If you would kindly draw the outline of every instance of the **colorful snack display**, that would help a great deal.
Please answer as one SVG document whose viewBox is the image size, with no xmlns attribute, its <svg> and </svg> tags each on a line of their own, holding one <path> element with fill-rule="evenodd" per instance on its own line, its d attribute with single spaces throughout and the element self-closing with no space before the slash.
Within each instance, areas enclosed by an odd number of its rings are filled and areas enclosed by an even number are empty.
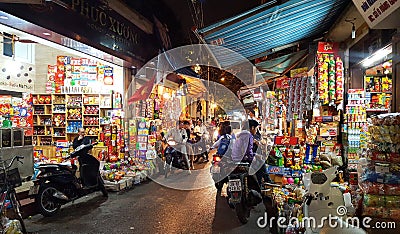
<svg viewBox="0 0 400 234">
<path fill-rule="evenodd" d="M 368 195 L 364 195 L 364 199 L 363 203 L 365 207 L 372 207 L 385 206 L 385 196 L 372 195 L 366 194 Z"/>
<path fill-rule="evenodd" d="M 344 85 L 343 74 L 343 62 L 340 57 L 337 57 L 336 60 L 336 99 L 339 101 L 343 100 Z"/>
<path fill-rule="evenodd" d="M 363 212 L 362 214 L 363 216 L 374 217 L 382 218 L 384 215 L 384 208 L 382 207 L 363 207 Z"/>
<path fill-rule="evenodd" d="M 335 69 L 336 65 L 335 61 L 334 56 L 335 55 L 331 54 L 329 56 L 329 70 L 328 75 L 329 79 L 328 80 L 329 98 L 330 103 L 332 103 L 333 104 L 336 99 L 336 80 L 335 75 L 336 77 Z"/>
</svg>

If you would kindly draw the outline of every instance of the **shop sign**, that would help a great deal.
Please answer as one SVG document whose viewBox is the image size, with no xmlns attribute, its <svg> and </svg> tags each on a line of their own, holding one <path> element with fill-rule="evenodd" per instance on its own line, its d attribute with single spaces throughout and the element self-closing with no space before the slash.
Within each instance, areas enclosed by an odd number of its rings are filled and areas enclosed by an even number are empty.
<svg viewBox="0 0 400 234">
<path fill-rule="evenodd" d="M 268 166 L 267 171 L 268 174 L 283 175 L 284 173 L 284 167 L 270 166 L 272 165 Z"/>
<path fill-rule="evenodd" d="M 285 78 L 278 79 L 276 82 L 276 88 L 279 89 L 285 89 L 289 88 L 289 78 L 285 77 Z"/>
<path fill-rule="evenodd" d="M 353 2 L 360 13 L 370 28 L 377 28 L 375 27 L 392 13 L 400 7 L 400 1 L 398 0 L 353 0 Z"/>
<path fill-rule="evenodd" d="M 292 137 L 280 136 L 276 136 L 275 139 L 275 144 L 278 145 L 297 145 L 299 140 L 297 137 Z"/>
<path fill-rule="evenodd" d="M 299 76 L 307 76 L 308 68 L 309 67 L 304 67 L 302 68 L 301 68 L 290 70 L 290 76 L 291 78 Z"/>
<path fill-rule="evenodd" d="M 60 0 L 66 8 L 58 4 L 46 2 L 46 4 L 39 5 L 23 4 L 0 4 L 0 9 L 23 19 L 53 31 L 102 50 L 107 49 L 118 53 L 117 55 L 125 55 L 140 61 L 145 61 L 154 56 L 157 52 L 156 41 L 153 36 L 146 33 L 138 27 L 112 9 L 107 6 L 107 1 L 89 0 Z"/>
<path fill-rule="evenodd" d="M 318 42 L 318 53 L 329 53 L 338 54 L 339 48 L 339 43 L 335 42 Z"/>
</svg>

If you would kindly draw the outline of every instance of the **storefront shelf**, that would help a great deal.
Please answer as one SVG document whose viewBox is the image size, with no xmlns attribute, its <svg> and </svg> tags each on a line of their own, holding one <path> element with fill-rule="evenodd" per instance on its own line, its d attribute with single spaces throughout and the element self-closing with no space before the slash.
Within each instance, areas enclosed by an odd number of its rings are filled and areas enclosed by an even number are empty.
<svg viewBox="0 0 400 234">
<path fill-rule="evenodd" d="M 112 109 L 112 107 L 110 106 L 100 106 L 100 108 L 105 109 Z"/>
<path fill-rule="evenodd" d="M 53 112 L 53 114 L 66 114 L 66 112 Z"/>
<path fill-rule="evenodd" d="M 66 105 L 66 103 L 53 103 L 53 105 Z"/>
<path fill-rule="evenodd" d="M 82 119 L 67 119 L 67 121 L 82 121 Z"/>
<path fill-rule="evenodd" d="M 84 114 L 82 115 L 93 116 L 98 116 L 100 114 Z"/>
<path fill-rule="evenodd" d="M 388 94 L 392 94 L 392 92 L 368 92 L 366 93 L 377 94 L 385 93 Z"/>
<path fill-rule="evenodd" d="M 100 104 L 96 103 L 94 104 L 84 104 L 82 105 L 89 106 L 98 106 Z"/>
<path fill-rule="evenodd" d="M 33 106 L 50 106 L 53 104 L 33 104 Z"/>
<path fill-rule="evenodd" d="M 67 108 L 72 109 L 79 109 L 83 107 L 79 106 L 67 106 Z"/>
<path fill-rule="evenodd" d="M 54 126 L 53 128 L 65 128 L 65 126 L 56 126 L 58 127 Z"/>
<path fill-rule="evenodd" d="M 389 111 L 389 109 L 366 109 L 367 112 L 385 112 Z"/>
<path fill-rule="evenodd" d="M 46 137 L 52 137 L 52 135 L 33 135 L 33 136 Z"/>
<path fill-rule="evenodd" d="M 98 127 L 100 125 L 83 125 L 86 127 Z"/>
</svg>

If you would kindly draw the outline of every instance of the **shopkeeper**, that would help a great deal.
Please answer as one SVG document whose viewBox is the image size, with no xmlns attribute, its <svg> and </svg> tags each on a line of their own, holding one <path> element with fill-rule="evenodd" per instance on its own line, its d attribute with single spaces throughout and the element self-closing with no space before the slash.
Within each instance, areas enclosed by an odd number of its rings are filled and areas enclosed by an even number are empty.
<svg viewBox="0 0 400 234">
<path fill-rule="evenodd" d="M 87 145 L 91 143 L 91 141 L 89 137 L 85 136 L 85 129 L 83 128 L 79 128 L 78 132 L 79 136 L 76 137 L 73 141 L 73 149 L 76 149 L 78 146 L 83 145 Z"/>
</svg>

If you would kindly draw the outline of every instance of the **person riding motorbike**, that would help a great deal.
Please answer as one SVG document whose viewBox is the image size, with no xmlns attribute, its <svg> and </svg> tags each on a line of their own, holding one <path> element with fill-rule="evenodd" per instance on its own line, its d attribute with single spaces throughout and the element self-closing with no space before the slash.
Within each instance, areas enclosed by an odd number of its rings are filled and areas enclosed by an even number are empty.
<svg viewBox="0 0 400 234">
<path fill-rule="evenodd" d="M 266 169 L 265 160 L 261 156 L 256 154 L 257 150 L 259 147 L 259 140 L 256 139 L 258 134 L 257 135 L 259 123 L 256 120 L 250 119 L 248 121 L 248 128 L 244 124 L 244 130 L 237 135 L 235 143 L 233 146 L 232 155 L 232 160 L 236 162 L 245 162 L 250 163 L 252 168 L 257 169 L 256 174 L 257 179 L 260 186 L 262 185 L 262 179 L 264 179 L 264 182 L 273 183 L 268 174 Z M 257 161 L 261 164 L 256 167 L 260 168 L 254 168 Z"/>
<path fill-rule="evenodd" d="M 194 128 L 194 132 L 196 136 L 198 144 L 202 148 L 202 152 L 201 156 L 203 156 L 204 160 L 204 162 L 208 162 L 208 151 L 206 147 L 205 140 L 205 135 L 208 134 L 207 128 L 206 127 L 203 123 L 201 119 L 200 118 L 197 122 L 197 126 Z M 197 157 L 196 162 L 200 159 L 198 158 Z"/>
<path fill-rule="evenodd" d="M 228 148 L 225 153 L 226 154 L 220 155 L 221 157 L 224 156 L 231 157 L 231 155 L 235 139 L 235 138 L 232 137 L 232 130 L 231 126 L 227 125 L 228 126 L 223 126 L 223 130 L 221 132 L 221 137 L 211 146 L 210 150 L 213 149 L 218 149 L 223 139 L 229 139 L 229 144 Z"/>
<path fill-rule="evenodd" d="M 175 140 L 176 145 L 174 146 L 173 146 L 176 150 L 182 154 L 182 156 L 185 160 L 189 169 L 188 168 L 188 173 L 191 174 L 190 168 L 190 164 L 187 153 L 186 142 L 187 142 L 189 137 L 185 128 L 184 127 L 184 122 L 182 121 L 178 121 L 177 123 L 177 127 L 175 128 L 170 129 L 164 137 L 165 139 L 163 140 L 168 141 L 169 137 L 170 139 L 171 137 L 174 142 Z"/>
<path fill-rule="evenodd" d="M 92 185 L 97 183 L 97 179 L 100 163 L 95 157 L 90 154 L 89 153 L 90 147 L 88 148 L 80 151 L 79 154 L 78 154 L 74 156 L 79 156 L 78 161 L 81 168 L 84 164 L 85 166 L 85 178 L 81 177 L 83 185 L 88 186 Z M 73 141 L 73 148 L 74 150 L 80 146 L 82 145 L 86 145 L 91 144 L 91 141 L 89 137 L 85 136 L 85 129 L 83 128 L 79 128 L 78 132 L 79 136 L 76 137 Z"/>
</svg>

